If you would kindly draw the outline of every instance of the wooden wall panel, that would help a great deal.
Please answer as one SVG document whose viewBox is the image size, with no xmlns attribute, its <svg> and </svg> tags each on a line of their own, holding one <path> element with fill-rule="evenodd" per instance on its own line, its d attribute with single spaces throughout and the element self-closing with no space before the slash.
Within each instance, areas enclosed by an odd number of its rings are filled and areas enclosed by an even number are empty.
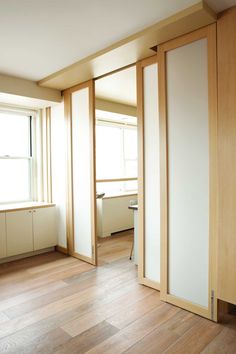
<svg viewBox="0 0 236 354">
<path fill-rule="evenodd" d="M 218 41 L 218 127 L 219 149 L 219 236 L 218 259 L 218 295 L 220 299 L 231 303 L 236 304 L 236 6 L 222 13 L 217 23 Z"/>
</svg>

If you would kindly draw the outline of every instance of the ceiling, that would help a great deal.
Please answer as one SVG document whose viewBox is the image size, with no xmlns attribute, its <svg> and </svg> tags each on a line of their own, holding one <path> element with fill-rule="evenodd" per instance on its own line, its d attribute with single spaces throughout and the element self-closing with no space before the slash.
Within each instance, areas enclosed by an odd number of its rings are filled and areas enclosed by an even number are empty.
<svg viewBox="0 0 236 354">
<path fill-rule="evenodd" d="M 129 105 L 136 106 L 136 66 L 123 70 L 111 75 L 105 77 L 101 79 L 96 80 L 95 85 L 95 94 L 97 98 Z"/>
<path fill-rule="evenodd" d="M 180 0 L 176 1 L 170 0 L 96 0 L 42 0 L 38 1 L 24 0 L 0 0 L 0 36 L 1 50 L 0 73 L 33 80 L 39 80 L 61 69 L 122 39 L 198 2 L 198 0 Z M 206 0 L 217 12 L 236 4 L 236 0 Z"/>
</svg>

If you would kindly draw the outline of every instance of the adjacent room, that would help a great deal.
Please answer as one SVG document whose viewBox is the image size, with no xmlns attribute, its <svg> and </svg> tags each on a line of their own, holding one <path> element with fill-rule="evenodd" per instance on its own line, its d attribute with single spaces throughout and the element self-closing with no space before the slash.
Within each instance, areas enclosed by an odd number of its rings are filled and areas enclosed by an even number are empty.
<svg viewBox="0 0 236 354">
<path fill-rule="evenodd" d="M 115 354 L 131 353 L 236 354 L 236 163 L 236 0 L 191 0 L 165 1 L 157 0 L 47 1 L 10 0 L 0 2 L 1 53 L 0 68 L 0 353 Z"/>
<path fill-rule="evenodd" d="M 138 189 L 138 150 L 137 145 L 138 141 L 137 132 L 136 66 L 133 66 L 129 68 L 96 80 L 95 85 L 95 109 L 96 124 L 95 135 L 96 169 L 97 215 L 97 229 L 98 265 L 102 262 L 108 262 L 127 257 L 127 259 L 134 258 L 134 213 L 130 206 L 137 205 L 138 197 L 137 193 Z"/>
</svg>

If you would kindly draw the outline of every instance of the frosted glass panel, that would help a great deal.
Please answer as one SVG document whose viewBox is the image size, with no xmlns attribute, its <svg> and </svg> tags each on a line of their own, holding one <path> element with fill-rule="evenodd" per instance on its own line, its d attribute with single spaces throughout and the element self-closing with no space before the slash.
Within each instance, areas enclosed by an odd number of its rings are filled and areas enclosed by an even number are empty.
<svg viewBox="0 0 236 354">
<path fill-rule="evenodd" d="M 208 119 L 208 91 L 207 68 L 207 41 L 203 39 L 171 51 L 167 53 L 167 78 L 168 118 L 168 135 L 169 211 L 169 293 L 202 306 L 208 307 L 208 261 L 209 239 L 209 162 Z"/>
<path fill-rule="evenodd" d="M 145 207 L 145 230 L 144 234 L 145 240 L 145 277 L 153 281 L 160 282 L 160 177 L 159 142 L 159 123 L 158 98 L 157 63 L 144 68 L 143 76 L 144 108 L 144 148 L 145 154 L 144 158 L 145 166 L 145 199 L 144 203 Z"/>
<path fill-rule="evenodd" d="M 92 209 L 91 200 L 91 169 L 90 165 L 91 161 L 90 138 L 89 100 L 89 88 L 84 88 L 72 94 L 72 130 L 73 152 L 73 183 L 74 215 L 74 251 L 79 254 L 88 257 L 92 257 L 92 224 L 91 213 Z"/>
</svg>

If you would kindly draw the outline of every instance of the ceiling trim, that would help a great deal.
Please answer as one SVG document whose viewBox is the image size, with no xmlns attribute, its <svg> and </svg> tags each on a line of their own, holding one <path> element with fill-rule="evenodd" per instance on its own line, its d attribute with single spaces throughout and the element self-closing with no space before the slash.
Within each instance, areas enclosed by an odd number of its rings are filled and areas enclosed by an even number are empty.
<svg viewBox="0 0 236 354">
<path fill-rule="evenodd" d="M 123 114 L 131 116 L 137 116 L 137 108 L 134 106 L 129 105 L 120 103 L 118 102 L 111 101 L 98 98 L 96 98 L 95 103 L 95 108 L 101 110 L 116 113 Z"/>
<path fill-rule="evenodd" d="M 121 68 L 135 63 L 140 60 L 153 55 L 153 51 L 150 48 L 174 38 L 215 22 L 217 17 L 215 12 L 203 1 L 200 2 L 176 14 L 165 19 L 146 29 L 128 37 L 118 42 L 63 69 L 43 79 L 38 82 L 39 86 L 63 90 L 71 87 L 91 79 L 96 78 Z"/>
<path fill-rule="evenodd" d="M 6 75 L 0 73 L 0 93 L 8 94 L 27 97 L 37 99 L 55 102 L 61 102 L 62 98 L 61 95 L 61 91 L 54 88 L 40 87 L 37 84 L 37 82 Z"/>
</svg>

